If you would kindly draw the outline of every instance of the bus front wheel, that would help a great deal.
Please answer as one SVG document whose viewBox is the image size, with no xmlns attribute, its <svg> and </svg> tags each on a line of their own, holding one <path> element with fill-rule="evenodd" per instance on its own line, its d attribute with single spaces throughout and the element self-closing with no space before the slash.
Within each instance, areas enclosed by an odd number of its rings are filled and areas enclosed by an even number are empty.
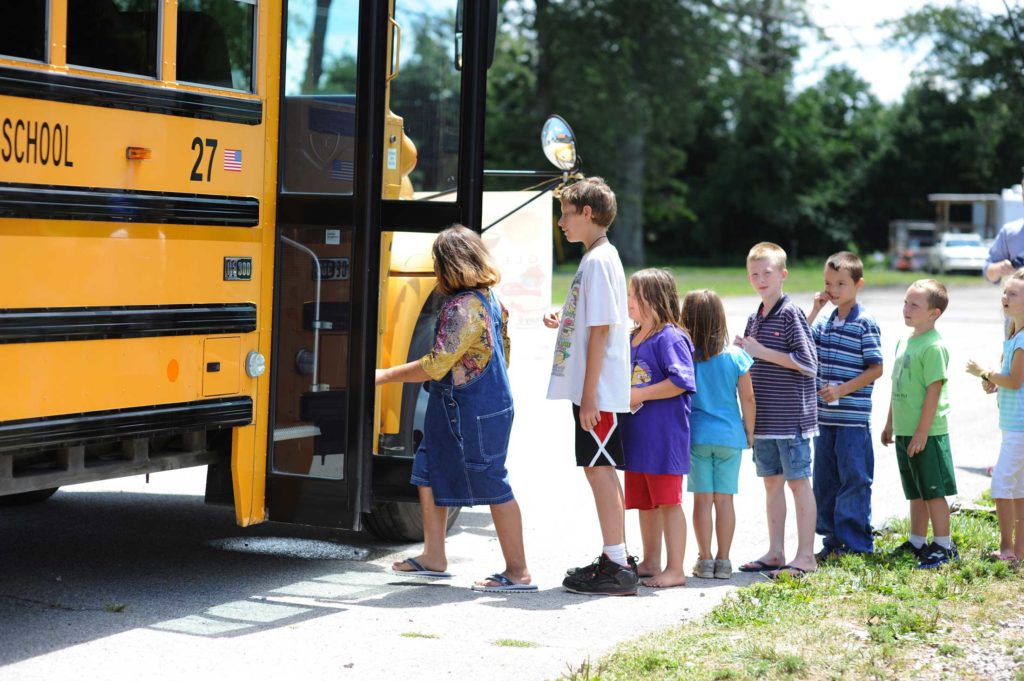
<svg viewBox="0 0 1024 681">
<path fill-rule="evenodd" d="M 372 513 L 364 515 L 364 525 L 377 537 L 386 541 L 407 543 L 423 541 L 423 524 L 419 504 L 407 502 L 374 502 Z M 447 529 L 451 529 L 459 515 L 460 508 L 450 508 L 448 512 Z"/>
</svg>

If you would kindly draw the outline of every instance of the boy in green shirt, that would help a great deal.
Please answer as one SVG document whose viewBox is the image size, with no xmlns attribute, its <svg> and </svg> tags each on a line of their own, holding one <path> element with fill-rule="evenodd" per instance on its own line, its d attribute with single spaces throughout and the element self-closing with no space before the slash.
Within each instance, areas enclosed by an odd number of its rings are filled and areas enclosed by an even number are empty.
<svg viewBox="0 0 1024 681">
<path fill-rule="evenodd" d="M 945 497 L 957 493 L 949 443 L 947 418 L 949 407 L 946 384 L 949 353 L 934 325 L 949 303 L 945 285 L 931 278 L 914 281 L 907 290 L 903 311 L 905 324 L 913 329 L 910 339 L 898 342 L 892 380 L 891 402 L 886 425 L 881 436 L 881 443 L 887 446 L 895 440 L 898 465 L 905 494 L 910 503 L 910 536 L 895 552 L 911 551 L 918 560 L 918 568 L 935 568 L 959 557 L 950 537 L 950 511 Z M 926 544 L 929 520 L 933 531 L 933 543 Z"/>
</svg>

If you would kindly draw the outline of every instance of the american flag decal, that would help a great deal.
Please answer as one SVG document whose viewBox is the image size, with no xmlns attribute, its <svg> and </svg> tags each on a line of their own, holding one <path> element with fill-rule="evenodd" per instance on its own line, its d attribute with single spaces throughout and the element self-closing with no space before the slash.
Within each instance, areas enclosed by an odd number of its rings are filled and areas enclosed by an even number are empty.
<svg viewBox="0 0 1024 681">
<path fill-rule="evenodd" d="M 223 153 L 223 167 L 225 171 L 241 172 L 242 168 L 242 151 L 238 149 L 225 149 Z"/>
<path fill-rule="evenodd" d="M 331 168 L 331 178 L 333 179 L 347 181 L 352 181 L 354 175 L 352 162 L 351 162 L 336 159 L 332 161 Z"/>
</svg>

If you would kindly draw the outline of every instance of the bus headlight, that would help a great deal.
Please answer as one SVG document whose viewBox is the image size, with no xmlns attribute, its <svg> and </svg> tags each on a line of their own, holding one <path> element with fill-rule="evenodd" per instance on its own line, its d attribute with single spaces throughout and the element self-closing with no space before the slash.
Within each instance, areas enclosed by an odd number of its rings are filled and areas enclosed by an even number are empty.
<svg viewBox="0 0 1024 681">
<path fill-rule="evenodd" d="M 266 369 L 266 359 L 259 351 L 250 351 L 247 356 L 245 362 L 245 368 L 247 375 L 251 378 L 256 378 L 264 374 Z"/>
</svg>

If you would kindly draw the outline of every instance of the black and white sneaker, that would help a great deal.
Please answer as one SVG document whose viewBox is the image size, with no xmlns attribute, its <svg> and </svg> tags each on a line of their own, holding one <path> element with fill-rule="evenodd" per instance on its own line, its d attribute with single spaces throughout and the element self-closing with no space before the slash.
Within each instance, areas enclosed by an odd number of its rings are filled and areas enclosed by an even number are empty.
<svg viewBox="0 0 1024 681">
<path fill-rule="evenodd" d="M 585 566 L 573 567 L 567 569 L 565 573 L 566 577 L 584 573 L 590 573 L 596 571 L 601 561 L 600 555 L 597 559 L 596 557 L 593 562 Z"/>
<path fill-rule="evenodd" d="M 639 579 L 636 567 L 635 561 L 630 561 L 630 565 L 622 566 L 602 554 L 596 563 L 591 566 L 578 570 L 563 580 L 563 586 L 566 590 L 576 593 L 587 595 L 605 595 L 628 596 L 637 594 Z"/>
<path fill-rule="evenodd" d="M 888 556 L 892 558 L 898 557 L 902 555 L 908 554 L 913 556 L 920 561 L 921 557 L 930 549 L 930 544 L 926 543 L 919 548 L 914 546 L 909 540 L 907 540 L 889 552 Z"/>
<path fill-rule="evenodd" d="M 952 543 L 949 550 L 934 542 L 924 547 L 919 555 L 917 569 L 932 569 L 937 568 L 952 561 L 960 560 L 956 547 Z"/>
</svg>

